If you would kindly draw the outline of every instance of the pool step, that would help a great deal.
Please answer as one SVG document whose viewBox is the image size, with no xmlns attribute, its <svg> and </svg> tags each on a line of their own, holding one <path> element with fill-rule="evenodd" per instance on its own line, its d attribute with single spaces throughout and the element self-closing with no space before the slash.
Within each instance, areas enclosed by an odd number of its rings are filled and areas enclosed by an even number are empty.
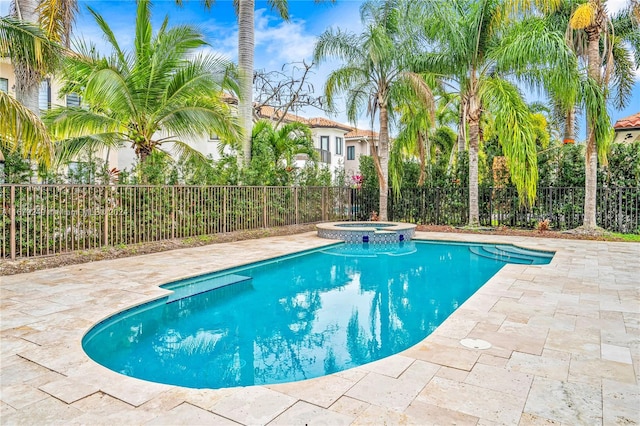
<svg viewBox="0 0 640 426">
<path fill-rule="evenodd" d="M 496 245 L 497 248 L 506 252 L 525 255 L 528 256 L 533 256 L 541 258 L 545 258 L 552 259 L 555 253 L 546 251 L 526 249 L 510 245 Z"/>
<path fill-rule="evenodd" d="M 518 259 L 530 262 L 533 262 L 533 258 L 528 254 L 519 253 L 501 249 L 496 247 L 482 247 L 487 252 L 503 258 L 514 259 Z"/>
<path fill-rule="evenodd" d="M 243 283 L 248 284 L 252 277 L 233 274 L 229 274 L 218 277 L 202 279 L 185 285 L 180 287 L 175 288 L 173 293 L 168 297 L 167 304 L 203 293 L 208 292 L 236 284 Z M 245 289 L 246 285 L 238 286 L 238 290 L 242 290 Z"/>
<path fill-rule="evenodd" d="M 473 253 L 482 257 L 518 264 L 533 264 L 533 259 L 508 253 L 508 252 L 493 248 L 493 247 L 476 246 L 472 246 L 468 249 Z"/>
</svg>

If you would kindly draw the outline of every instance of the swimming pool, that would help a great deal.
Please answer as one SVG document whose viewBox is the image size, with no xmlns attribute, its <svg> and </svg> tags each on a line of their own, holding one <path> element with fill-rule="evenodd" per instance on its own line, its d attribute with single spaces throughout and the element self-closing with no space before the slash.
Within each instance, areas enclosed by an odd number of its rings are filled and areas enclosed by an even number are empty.
<svg viewBox="0 0 640 426">
<path fill-rule="evenodd" d="M 215 388 L 286 382 L 317 377 L 367 363 L 399 352 L 421 341 L 506 263 L 506 255 L 527 264 L 548 262 L 552 254 L 526 251 L 512 246 L 449 244 L 430 242 L 405 242 L 396 247 L 381 245 L 336 245 L 164 285 L 175 292 L 171 295 L 113 316 L 95 326 L 83 339 L 83 349 L 95 361 L 117 372 L 146 380 L 195 388 Z"/>
</svg>

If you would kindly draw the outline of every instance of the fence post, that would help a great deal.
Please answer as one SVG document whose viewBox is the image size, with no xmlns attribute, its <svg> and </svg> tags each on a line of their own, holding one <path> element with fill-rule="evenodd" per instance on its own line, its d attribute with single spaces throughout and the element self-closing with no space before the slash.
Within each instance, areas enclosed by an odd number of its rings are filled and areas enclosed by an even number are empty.
<svg viewBox="0 0 640 426">
<path fill-rule="evenodd" d="M 171 225 L 171 238 L 175 240 L 176 226 L 177 217 L 176 208 L 176 187 L 177 186 L 173 185 L 171 194 L 172 200 L 172 209 L 171 216 L 172 220 Z"/>
<path fill-rule="evenodd" d="M 267 228 L 268 227 L 267 212 L 267 186 L 263 187 L 263 195 L 262 199 L 263 203 L 263 228 Z"/>
<path fill-rule="evenodd" d="M 228 203 L 227 196 L 227 188 L 225 185 L 223 188 L 222 186 L 223 196 L 223 207 L 222 216 L 223 214 L 222 231 L 223 233 L 227 232 L 227 201 Z"/>
<path fill-rule="evenodd" d="M 489 227 L 492 228 L 493 226 L 493 191 L 496 189 L 492 186 L 490 186 L 489 189 Z"/>
<path fill-rule="evenodd" d="M 10 190 L 10 252 L 11 260 L 16 260 L 16 222 L 15 215 L 16 217 L 15 198 L 15 185 L 11 185 Z"/>
<path fill-rule="evenodd" d="M 299 221 L 299 187 L 296 186 L 294 189 L 294 195 L 295 199 L 294 202 L 295 208 L 294 206 L 295 212 L 295 224 L 298 225 Z"/>
<path fill-rule="evenodd" d="M 107 246 L 109 245 L 108 238 L 108 218 L 109 214 L 108 197 L 108 193 L 109 187 L 110 186 L 107 185 L 103 186 L 104 190 L 104 210 L 103 233 L 103 246 Z"/>
<path fill-rule="evenodd" d="M 323 223 L 324 222 L 328 219 L 325 218 L 325 207 L 326 209 L 325 202 L 326 204 L 325 195 L 327 189 L 328 188 L 324 187 L 322 189 L 322 195 L 320 203 L 320 214 L 322 218 Z"/>
</svg>

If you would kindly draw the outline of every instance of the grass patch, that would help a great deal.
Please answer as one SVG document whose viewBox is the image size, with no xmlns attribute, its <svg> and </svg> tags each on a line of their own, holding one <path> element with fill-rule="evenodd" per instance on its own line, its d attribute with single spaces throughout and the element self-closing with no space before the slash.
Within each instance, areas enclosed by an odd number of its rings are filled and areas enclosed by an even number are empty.
<svg viewBox="0 0 640 426">
<path fill-rule="evenodd" d="M 614 233 L 609 234 L 616 240 L 619 240 L 627 242 L 640 242 L 640 234 L 630 234 Z"/>
</svg>

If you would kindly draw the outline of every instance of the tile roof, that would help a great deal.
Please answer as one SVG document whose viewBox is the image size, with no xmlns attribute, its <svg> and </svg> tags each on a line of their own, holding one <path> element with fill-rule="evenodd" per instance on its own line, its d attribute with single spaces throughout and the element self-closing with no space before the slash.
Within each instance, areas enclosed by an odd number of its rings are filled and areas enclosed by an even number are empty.
<svg viewBox="0 0 640 426">
<path fill-rule="evenodd" d="M 343 130 L 348 131 L 352 129 L 350 126 L 334 121 L 321 117 L 312 118 L 308 119 L 309 125 L 313 127 L 338 128 Z"/>
<path fill-rule="evenodd" d="M 345 138 L 366 138 L 368 137 L 377 138 L 379 133 L 371 130 L 363 130 L 356 128 L 351 128 L 351 131 L 345 135 Z"/>
<path fill-rule="evenodd" d="M 283 116 L 281 111 L 276 111 L 273 107 L 269 106 L 261 106 L 256 109 L 258 116 L 262 118 L 278 119 Z M 294 114 L 286 113 L 284 119 L 285 121 L 290 122 L 300 122 L 308 125 L 309 124 L 307 119 L 303 117 Z"/>
<path fill-rule="evenodd" d="M 320 127 L 325 128 L 335 128 L 349 131 L 353 129 L 351 126 L 321 117 L 309 118 L 309 119 L 293 114 L 287 113 L 285 116 L 285 121 L 290 122 L 297 121 L 305 124 L 312 128 L 316 128 Z M 258 116 L 262 118 L 279 119 L 282 115 L 281 111 L 276 111 L 272 106 L 261 106 L 256 109 Z"/>
<path fill-rule="evenodd" d="M 621 119 L 617 121 L 614 125 L 614 129 L 621 129 L 640 128 L 640 112 Z"/>
</svg>

